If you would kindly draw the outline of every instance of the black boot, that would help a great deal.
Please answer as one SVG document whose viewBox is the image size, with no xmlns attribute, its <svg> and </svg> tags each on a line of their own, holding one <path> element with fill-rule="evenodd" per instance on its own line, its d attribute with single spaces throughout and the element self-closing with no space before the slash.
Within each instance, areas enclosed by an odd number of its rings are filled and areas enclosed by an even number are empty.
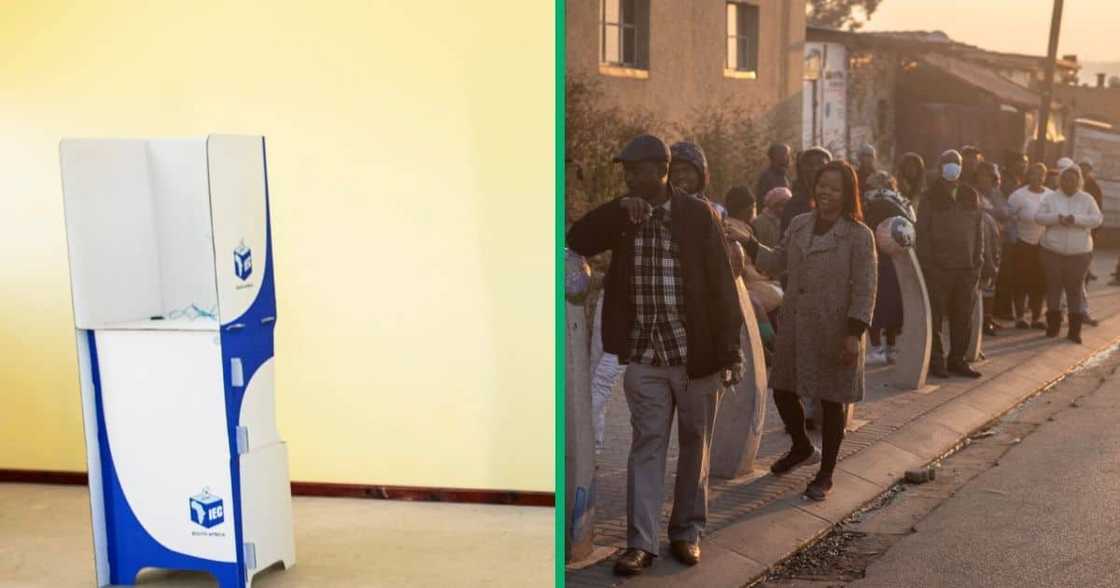
<svg viewBox="0 0 1120 588">
<path fill-rule="evenodd" d="M 819 461 L 821 455 L 809 438 L 805 430 L 805 415 L 800 399 L 792 392 L 775 389 L 773 395 L 775 405 L 792 442 L 792 446 L 789 452 L 770 467 L 773 474 L 780 475 L 786 473 L 799 466 Z"/>
<path fill-rule="evenodd" d="M 1082 344 L 1081 333 L 1083 317 L 1080 313 L 1071 313 L 1069 316 L 1069 324 L 1067 338 L 1071 341 L 1078 344 Z"/>
<path fill-rule="evenodd" d="M 1059 333 L 1062 320 L 1062 313 L 1059 311 L 1048 311 L 1046 314 L 1047 323 L 1046 328 L 1046 336 L 1050 338 L 1056 337 Z"/>
</svg>

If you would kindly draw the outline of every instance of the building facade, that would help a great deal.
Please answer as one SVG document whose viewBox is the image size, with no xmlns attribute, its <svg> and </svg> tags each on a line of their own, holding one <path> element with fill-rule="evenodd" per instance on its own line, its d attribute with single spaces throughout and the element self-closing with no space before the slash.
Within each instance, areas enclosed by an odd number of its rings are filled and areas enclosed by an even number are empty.
<svg viewBox="0 0 1120 588">
<path fill-rule="evenodd" d="M 802 145 L 819 144 L 831 150 L 837 157 L 848 157 L 863 143 L 877 147 L 882 165 L 892 168 L 894 160 L 906 152 L 917 152 L 930 163 L 945 149 L 969 144 L 981 147 L 990 159 L 1001 161 L 1012 153 L 1028 150 L 1036 133 L 1041 98 L 1039 91 L 1044 61 L 1042 57 L 992 52 L 953 41 L 942 33 L 912 32 L 858 33 L 809 26 L 805 48 L 805 96 Z M 1067 107 L 1055 101 L 1049 125 L 1047 161 L 1052 162 L 1064 153 L 1064 131 L 1070 118 Z M 1057 61 L 1056 86 L 1076 83 L 1079 66 L 1074 56 Z"/>
<path fill-rule="evenodd" d="M 728 105 L 756 115 L 774 116 L 781 134 L 791 139 L 800 137 L 802 72 L 806 14 L 803 0 L 702 0 L 654 2 L 650 0 L 568 0 L 566 4 L 566 55 L 568 76 L 596 79 L 600 83 L 607 100 L 624 109 L 641 109 L 653 114 L 670 128 L 686 123 L 698 109 Z"/>
</svg>

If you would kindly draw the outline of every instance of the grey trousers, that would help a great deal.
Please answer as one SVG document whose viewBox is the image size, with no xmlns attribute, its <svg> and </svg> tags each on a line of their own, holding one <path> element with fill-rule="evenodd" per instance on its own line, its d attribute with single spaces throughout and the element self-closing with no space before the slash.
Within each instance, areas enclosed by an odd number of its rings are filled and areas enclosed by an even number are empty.
<svg viewBox="0 0 1120 588">
<path fill-rule="evenodd" d="M 1068 311 L 1072 313 L 1082 313 L 1087 309 L 1083 306 L 1084 284 L 1085 278 L 1091 263 L 1092 255 L 1088 253 L 1073 255 L 1063 255 L 1043 249 L 1041 254 L 1043 267 L 1046 275 L 1047 299 L 1047 306 L 1049 311 L 1059 311 L 1063 291 L 1065 293 Z"/>
<path fill-rule="evenodd" d="M 668 532 L 671 541 L 682 540 L 697 543 L 703 533 L 707 518 L 709 455 L 716 413 L 722 390 L 718 373 L 701 379 L 689 380 L 684 366 L 660 367 L 630 363 L 624 378 L 624 388 L 631 415 L 632 441 L 627 470 L 627 545 L 657 555 L 659 551 L 659 533 L 668 446 L 675 412 L 678 418 L 678 435 L 679 453 L 674 491 L 674 501 Z"/>
</svg>

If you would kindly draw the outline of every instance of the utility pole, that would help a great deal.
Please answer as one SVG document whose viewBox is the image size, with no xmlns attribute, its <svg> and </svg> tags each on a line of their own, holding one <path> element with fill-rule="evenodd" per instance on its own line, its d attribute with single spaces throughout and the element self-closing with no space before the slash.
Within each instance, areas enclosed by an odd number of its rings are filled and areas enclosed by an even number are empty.
<svg viewBox="0 0 1120 588">
<path fill-rule="evenodd" d="M 1047 133 L 1051 112 L 1051 107 L 1058 46 L 1063 9 L 1063 0 L 1054 0 L 1048 52 L 1045 68 L 1045 77 L 1042 88 L 1042 93 L 1035 150 L 1035 160 L 1039 162 L 1045 161 L 1047 140 Z"/>
</svg>

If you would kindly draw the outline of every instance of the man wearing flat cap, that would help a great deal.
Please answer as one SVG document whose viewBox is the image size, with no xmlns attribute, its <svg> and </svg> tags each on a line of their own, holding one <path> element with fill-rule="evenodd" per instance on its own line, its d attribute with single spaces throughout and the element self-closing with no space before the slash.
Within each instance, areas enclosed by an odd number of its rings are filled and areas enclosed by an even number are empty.
<svg viewBox="0 0 1120 588">
<path fill-rule="evenodd" d="M 572 225 L 566 236 L 568 247 L 584 257 L 613 252 L 605 282 L 602 335 L 604 352 L 616 354 L 627 367 L 623 386 L 631 414 L 633 433 L 627 471 L 628 548 L 615 562 L 615 574 L 634 576 L 650 566 L 659 552 L 659 531 L 667 450 L 675 411 L 677 415 L 679 450 L 673 508 L 668 531 L 672 555 L 689 566 L 699 562 L 701 538 L 707 518 L 709 448 L 722 387 L 736 384 L 741 377 L 743 361 L 739 345 L 742 318 L 722 228 L 716 212 L 704 201 L 684 193 L 667 182 L 671 155 L 666 143 L 650 135 L 641 135 L 626 145 L 615 161 L 623 164 L 628 193 L 594 209 Z"/>
</svg>

